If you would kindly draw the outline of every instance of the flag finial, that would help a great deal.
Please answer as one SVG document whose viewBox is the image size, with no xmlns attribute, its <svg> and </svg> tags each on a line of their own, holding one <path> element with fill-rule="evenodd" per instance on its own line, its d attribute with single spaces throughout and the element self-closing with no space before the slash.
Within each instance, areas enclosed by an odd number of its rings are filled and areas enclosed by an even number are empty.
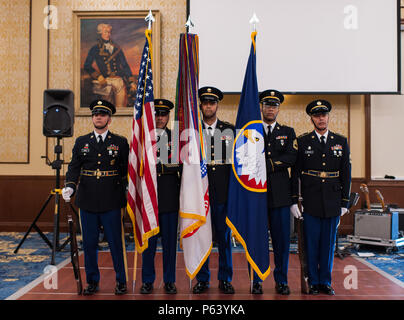
<svg viewBox="0 0 404 320">
<path fill-rule="evenodd" d="M 147 16 L 145 17 L 145 21 L 148 22 L 148 29 L 151 30 L 151 25 L 153 21 L 154 23 L 155 19 L 153 15 L 151 10 L 149 10 L 149 12 Z"/>
<path fill-rule="evenodd" d="M 189 14 L 187 21 L 185 25 L 187 28 L 187 32 L 189 32 L 190 28 L 195 26 L 194 25 L 194 24 L 191 19 L 190 15 Z"/>
<path fill-rule="evenodd" d="M 255 33 L 256 29 L 256 24 L 259 23 L 259 20 L 255 12 L 254 13 L 249 22 L 251 24 L 253 24 L 253 30 Z"/>
</svg>

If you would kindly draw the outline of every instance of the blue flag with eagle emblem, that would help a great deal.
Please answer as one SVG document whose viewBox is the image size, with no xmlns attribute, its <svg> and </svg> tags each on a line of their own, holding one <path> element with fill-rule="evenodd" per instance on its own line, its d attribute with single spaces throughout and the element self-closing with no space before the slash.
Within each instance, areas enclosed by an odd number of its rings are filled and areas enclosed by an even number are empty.
<svg viewBox="0 0 404 320">
<path fill-rule="evenodd" d="M 228 214 L 226 222 L 239 242 L 243 245 L 246 253 L 246 258 L 259 277 L 263 280 L 270 274 L 267 198 L 267 182 L 265 152 L 264 133 L 259 104 L 259 96 L 256 72 L 256 62 L 255 43 L 256 31 L 251 34 L 252 43 L 237 114 L 236 127 L 237 134 L 234 143 L 232 153 L 232 168 L 229 182 L 228 205 Z"/>
</svg>

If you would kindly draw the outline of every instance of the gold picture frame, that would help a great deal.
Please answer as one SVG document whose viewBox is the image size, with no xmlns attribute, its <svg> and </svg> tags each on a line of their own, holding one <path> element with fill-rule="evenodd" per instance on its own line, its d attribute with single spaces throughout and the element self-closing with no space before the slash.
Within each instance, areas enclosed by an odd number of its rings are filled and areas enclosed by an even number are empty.
<svg viewBox="0 0 404 320">
<path fill-rule="evenodd" d="M 133 104 L 135 97 L 141 56 L 146 39 L 145 34 L 148 24 L 145 19 L 149 11 L 73 11 L 74 35 L 74 55 L 73 68 L 75 103 L 75 112 L 77 116 L 90 116 L 89 104 L 96 99 L 105 99 L 111 101 L 116 107 L 116 115 L 133 115 Z M 152 24 L 152 46 L 153 52 L 152 61 L 154 92 L 154 96 L 158 98 L 160 91 L 160 11 L 152 11 L 155 20 Z"/>
</svg>

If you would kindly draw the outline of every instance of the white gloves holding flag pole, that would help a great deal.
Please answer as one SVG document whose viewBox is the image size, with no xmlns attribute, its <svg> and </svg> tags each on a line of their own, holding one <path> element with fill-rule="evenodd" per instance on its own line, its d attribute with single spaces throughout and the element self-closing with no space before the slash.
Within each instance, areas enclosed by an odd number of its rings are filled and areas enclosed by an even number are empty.
<svg viewBox="0 0 404 320">
<path fill-rule="evenodd" d="M 300 219 L 302 217 L 302 213 L 301 213 L 299 208 L 297 204 L 293 204 L 290 208 L 290 210 L 295 218 L 298 219 Z"/>
<path fill-rule="evenodd" d="M 66 187 L 62 189 L 62 195 L 63 199 L 67 202 L 70 202 L 70 199 L 74 191 L 71 187 Z"/>
</svg>

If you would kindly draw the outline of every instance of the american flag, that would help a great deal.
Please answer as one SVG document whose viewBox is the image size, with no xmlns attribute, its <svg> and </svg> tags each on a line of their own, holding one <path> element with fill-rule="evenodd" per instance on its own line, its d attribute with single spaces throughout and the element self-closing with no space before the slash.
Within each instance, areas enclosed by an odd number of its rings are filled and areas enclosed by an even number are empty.
<svg viewBox="0 0 404 320">
<path fill-rule="evenodd" d="M 134 113 L 132 131 L 132 139 L 130 147 L 128 172 L 129 176 L 128 191 L 128 199 L 127 210 L 133 224 L 136 248 L 139 253 L 143 252 L 148 246 L 148 239 L 159 232 L 157 192 L 156 155 L 156 143 L 153 88 L 152 65 L 151 30 L 146 30 L 146 41 L 142 55 L 138 79 L 138 83 L 136 99 L 134 107 Z"/>
</svg>

